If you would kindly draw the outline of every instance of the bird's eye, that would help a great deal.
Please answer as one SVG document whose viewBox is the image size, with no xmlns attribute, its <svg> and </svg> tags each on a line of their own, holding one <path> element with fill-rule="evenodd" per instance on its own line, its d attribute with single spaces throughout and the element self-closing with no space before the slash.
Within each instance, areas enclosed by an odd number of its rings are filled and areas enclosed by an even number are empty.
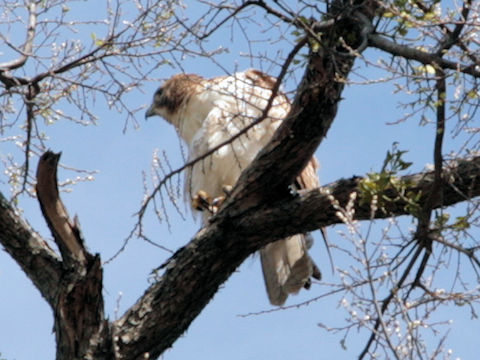
<svg viewBox="0 0 480 360">
<path fill-rule="evenodd" d="M 159 88 L 155 93 L 155 98 L 157 98 L 161 97 L 161 96 L 163 92 L 163 88 Z"/>
</svg>

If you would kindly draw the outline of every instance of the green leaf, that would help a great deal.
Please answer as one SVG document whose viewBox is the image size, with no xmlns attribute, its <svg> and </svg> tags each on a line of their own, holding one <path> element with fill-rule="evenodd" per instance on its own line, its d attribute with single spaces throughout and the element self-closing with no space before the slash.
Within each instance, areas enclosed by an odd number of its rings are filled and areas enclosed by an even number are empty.
<svg viewBox="0 0 480 360">
<path fill-rule="evenodd" d="M 457 230 L 462 231 L 467 229 L 470 228 L 470 224 L 467 216 L 459 216 L 458 218 L 457 216 L 455 223 L 452 225 L 455 230 Z"/>
</svg>

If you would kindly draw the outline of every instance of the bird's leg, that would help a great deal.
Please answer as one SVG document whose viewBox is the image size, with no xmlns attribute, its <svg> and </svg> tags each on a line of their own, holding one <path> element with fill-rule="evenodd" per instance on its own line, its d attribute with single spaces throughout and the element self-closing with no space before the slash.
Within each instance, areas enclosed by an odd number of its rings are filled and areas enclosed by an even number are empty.
<svg viewBox="0 0 480 360">
<path fill-rule="evenodd" d="M 196 193 L 192 200 L 192 207 L 199 211 L 208 210 L 211 214 L 215 214 L 221 206 L 225 200 L 230 194 L 233 188 L 233 187 L 229 185 L 225 185 L 221 188 L 226 195 L 219 196 L 212 199 L 210 195 L 206 191 L 200 190 Z"/>
</svg>

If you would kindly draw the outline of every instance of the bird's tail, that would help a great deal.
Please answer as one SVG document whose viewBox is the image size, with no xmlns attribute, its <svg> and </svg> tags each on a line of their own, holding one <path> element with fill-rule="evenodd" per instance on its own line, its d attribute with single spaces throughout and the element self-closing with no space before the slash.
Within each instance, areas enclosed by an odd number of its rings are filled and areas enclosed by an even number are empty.
<svg viewBox="0 0 480 360">
<path fill-rule="evenodd" d="M 270 302 L 274 305 L 280 306 L 284 304 L 289 294 L 296 293 L 303 287 L 309 287 L 311 277 L 319 279 L 321 276 L 320 272 L 308 254 L 308 237 L 311 235 L 298 234 L 293 236 L 271 243 L 266 246 L 260 251 L 262 267 L 267 292 Z"/>
</svg>

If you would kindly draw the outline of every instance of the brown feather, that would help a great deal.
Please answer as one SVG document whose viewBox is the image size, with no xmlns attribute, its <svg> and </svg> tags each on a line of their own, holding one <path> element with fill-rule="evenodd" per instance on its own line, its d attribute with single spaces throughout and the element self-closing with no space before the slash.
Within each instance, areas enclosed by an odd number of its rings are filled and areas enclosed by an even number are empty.
<svg viewBox="0 0 480 360">
<path fill-rule="evenodd" d="M 178 74 L 167 80 L 161 88 L 157 92 L 154 99 L 159 102 L 159 106 L 165 107 L 169 113 L 173 114 L 177 112 L 183 104 L 187 102 L 189 98 L 200 91 L 201 91 L 204 78 L 195 74 Z"/>
<path fill-rule="evenodd" d="M 317 172 L 319 168 L 319 164 L 316 158 L 312 157 L 306 166 L 300 174 L 296 179 L 299 189 L 310 189 L 319 188 L 320 184 Z"/>
</svg>

